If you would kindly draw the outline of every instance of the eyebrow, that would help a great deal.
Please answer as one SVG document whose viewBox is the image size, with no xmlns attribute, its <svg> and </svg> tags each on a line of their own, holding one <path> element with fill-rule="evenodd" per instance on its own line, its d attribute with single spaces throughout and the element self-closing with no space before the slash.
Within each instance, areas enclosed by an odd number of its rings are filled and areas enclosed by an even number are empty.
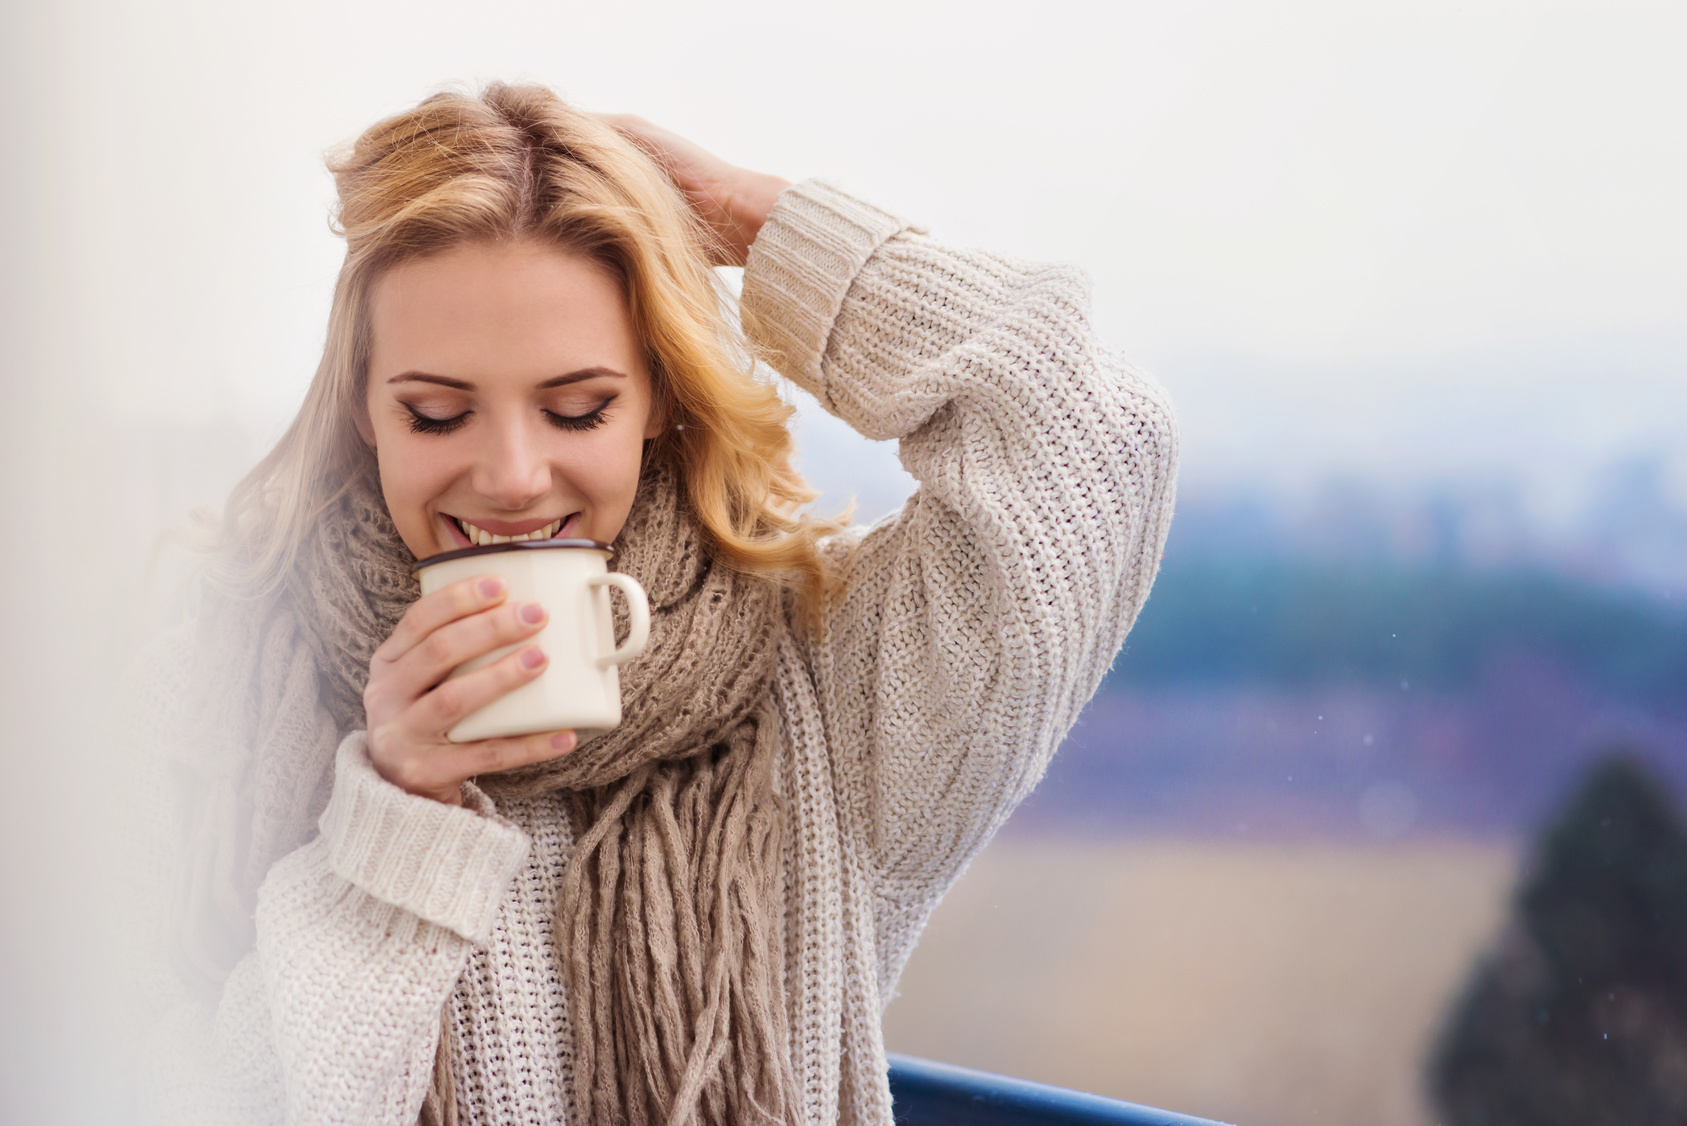
<svg viewBox="0 0 1687 1126">
<path fill-rule="evenodd" d="M 602 377 L 625 379 L 625 374 L 614 369 L 600 366 L 594 366 L 550 378 L 538 384 L 538 389 L 550 389 Z M 407 371 L 389 378 L 388 384 L 415 382 L 429 383 L 460 390 L 471 391 L 475 388 L 470 382 L 445 376 L 416 371 Z"/>
</svg>

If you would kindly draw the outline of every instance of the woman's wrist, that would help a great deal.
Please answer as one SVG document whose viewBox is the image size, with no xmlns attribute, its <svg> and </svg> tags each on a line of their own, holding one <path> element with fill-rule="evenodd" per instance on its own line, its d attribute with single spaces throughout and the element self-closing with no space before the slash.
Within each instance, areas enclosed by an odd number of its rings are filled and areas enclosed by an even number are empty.
<svg viewBox="0 0 1687 1126">
<path fill-rule="evenodd" d="M 746 264 L 749 250 L 769 217 L 780 195 L 792 186 L 791 182 L 781 177 L 742 170 L 742 180 L 731 194 L 730 213 L 734 237 L 728 249 L 733 265 L 742 266 Z"/>
</svg>

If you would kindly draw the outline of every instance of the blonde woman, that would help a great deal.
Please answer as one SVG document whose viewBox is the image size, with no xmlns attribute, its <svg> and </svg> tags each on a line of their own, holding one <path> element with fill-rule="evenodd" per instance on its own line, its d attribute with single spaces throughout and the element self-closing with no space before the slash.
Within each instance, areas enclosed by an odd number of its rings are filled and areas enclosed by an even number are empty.
<svg viewBox="0 0 1687 1126">
<path fill-rule="evenodd" d="M 141 1067 L 147 1101 L 172 1121 L 427 1123 L 890 1123 L 881 1012 L 935 903 L 1030 789 L 1104 672 L 1148 594 L 1170 517 L 1177 438 L 1163 392 L 1096 341 L 1078 274 L 947 247 L 840 189 L 741 171 L 642 121 L 582 115 L 542 88 L 494 86 L 475 96 L 443 94 L 369 130 L 334 165 L 346 246 L 322 364 L 294 426 L 232 497 L 195 624 L 155 666 L 152 715 L 171 768 L 158 800 L 189 845 L 165 937 L 174 955 Z M 417 598 L 413 562 L 498 535 L 613 541 L 614 564 L 648 589 L 655 619 L 646 653 L 623 671 L 624 723 L 579 746 L 571 731 L 458 745 L 444 736 L 458 718 L 540 673 L 542 610 L 479 578 Z M 920 488 L 899 513 L 860 533 L 805 515 L 782 402 L 750 359 L 759 356 L 869 438 L 893 439 Z M 745 265 L 740 325 L 726 317 L 711 264 Z M 480 672 L 441 684 L 457 664 L 509 643 L 518 649 Z"/>
</svg>

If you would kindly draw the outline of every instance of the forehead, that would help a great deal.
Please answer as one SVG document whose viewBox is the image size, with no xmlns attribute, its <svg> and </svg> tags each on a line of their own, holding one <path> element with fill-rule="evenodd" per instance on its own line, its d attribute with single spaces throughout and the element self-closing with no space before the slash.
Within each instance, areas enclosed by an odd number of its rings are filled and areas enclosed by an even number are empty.
<svg viewBox="0 0 1687 1126">
<path fill-rule="evenodd" d="M 642 370 L 642 353 L 620 283 L 609 270 L 591 257 L 543 243 L 525 240 L 508 242 L 471 242 L 391 267 L 375 283 L 370 293 L 371 368 L 384 371 L 415 369 L 470 379 L 497 376 L 551 376 L 582 367 L 604 364 L 625 371 Z"/>
</svg>

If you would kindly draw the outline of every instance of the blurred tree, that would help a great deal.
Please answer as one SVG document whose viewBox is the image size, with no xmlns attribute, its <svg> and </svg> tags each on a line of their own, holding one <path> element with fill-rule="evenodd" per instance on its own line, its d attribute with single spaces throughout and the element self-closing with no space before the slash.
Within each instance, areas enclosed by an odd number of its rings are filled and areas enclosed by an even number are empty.
<svg viewBox="0 0 1687 1126">
<path fill-rule="evenodd" d="M 1516 896 L 1514 920 L 1496 950 L 1482 958 L 1431 1056 L 1428 1079 L 1446 1126 L 1646 1126 L 1687 1123 L 1687 834 L 1663 784 L 1632 759 L 1618 754 L 1596 765 L 1537 844 L 1533 862 Z"/>
</svg>

